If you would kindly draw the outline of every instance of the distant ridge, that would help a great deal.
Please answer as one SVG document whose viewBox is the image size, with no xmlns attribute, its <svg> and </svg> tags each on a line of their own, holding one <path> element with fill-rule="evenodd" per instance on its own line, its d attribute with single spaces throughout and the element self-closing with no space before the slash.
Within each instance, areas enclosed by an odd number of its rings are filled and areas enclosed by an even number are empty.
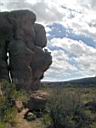
<svg viewBox="0 0 96 128">
<path fill-rule="evenodd" d="M 96 87 L 96 77 L 88 77 L 86 78 L 78 79 L 74 80 L 64 81 L 50 82 L 46 81 L 47 82 L 42 82 L 42 85 L 57 86 L 59 85 L 62 86 L 73 86 L 77 87 L 75 86 L 86 87 L 84 86 L 88 87 L 91 86 Z"/>
</svg>

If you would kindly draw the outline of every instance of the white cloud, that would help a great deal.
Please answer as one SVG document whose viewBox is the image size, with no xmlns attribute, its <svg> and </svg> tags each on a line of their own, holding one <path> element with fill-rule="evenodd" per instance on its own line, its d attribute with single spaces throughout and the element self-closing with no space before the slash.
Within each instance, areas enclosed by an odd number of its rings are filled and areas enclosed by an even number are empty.
<svg viewBox="0 0 96 128">
<path fill-rule="evenodd" d="M 0 2 L 4 4 L 1 10 L 8 9 L 8 10 L 17 9 L 22 9 L 26 8 L 32 10 L 36 13 L 38 21 L 41 22 L 47 23 L 47 24 L 51 22 L 60 22 L 65 25 L 63 26 L 68 26 L 74 29 L 74 31 L 78 32 L 79 30 L 79 34 L 81 32 L 93 35 L 93 36 L 96 35 L 96 30 L 94 26 L 94 24 L 96 20 L 96 10 L 92 8 L 94 8 L 96 7 L 95 0 L 73 0 L 75 1 L 69 0 L 13 0 L 0 0 Z M 63 5 L 63 9 L 62 7 Z M 93 28 L 92 26 L 93 24 Z"/>
<path fill-rule="evenodd" d="M 96 4 L 95 0 L 47 0 L 0 0 L 0 11 L 16 9 L 29 9 L 35 12 L 37 16 L 37 20 L 46 26 L 47 23 L 47 25 L 51 23 L 58 22 L 63 25 L 67 28 L 72 28 L 74 32 L 75 33 L 84 34 L 88 36 L 90 36 L 96 40 Z M 61 39 L 54 38 L 47 44 L 51 47 L 56 47 L 59 49 L 55 49 L 52 52 L 53 59 L 53 63 L 51 67 L 47 73 L 45 73 L 46 79 L 55 79 L 53 80 L 60 79 L 64 79 L 88 76 L 95 74 L 96 74 L 96 49 L 88 46 L 83 42 L 80 42 L 65 38 Z M 52 30 L 50 30 L 47 26 L 46 29 L 47 33 Z"/>
<path fill-rule="evenodd" d="M 1 11 L 7 10 L 11 11 L 9 10 L 13 10 L 16 9 L 14 10 L 21 9 L 29 9 L 35 12 L 37 16 L 37 20 L 40 22 L 44 21 L 42 22 L 47 23 L 56 21 L 64 19 L 63 18 L 63 16 L 59 8 L 58 7 L 57 3 L 49 1 L 43 0 L 30 0 L 32 1 L 28 0 L 30 1 L 26 0 L 19 0 L 21 1 L 17 0 L 12 1 L 14 0 L 6 0 L 8 1 L 4 0 L 5 1 L 1 0 L 0 1 L 0 3 L 2 3 L 3 3 L 2 7 L 1 4 L 0 5 L 1 6 Z"/>
<path fill-rule="evenodd" d="M 78 1 L 82 4 L 81 5 L 85 6 L 94 10 L 96 9 L 96 1 L 94 0 L 80 0 Z"/>
<path fill-rule="evenodd" d="M 57 21 L 60 19 L 61 21 L 63 19 L 63 15 L 57 10 L 55 5 L 53 3 L 52 5 L 45 2 L 39 2 L 39 3 L 32 5 L 32 9 L 34 10 L 37 15 L 37 19 L 38 21 L 42 21 L 46 23 Z"/>
<path fill-rule="evenodd" d="M 57 38 L 59 39 L 54 38 L 49 42 L 51 47 L 53 47 L 54 50 L 52 52 L 53 59 L 53 63 L 51 67 L 45 75 L 45 79 L 50 80 L 50 77 L 53 77 L 53 80 L 60 80 L 74 78 L 84 77 L 91 76 L 96 74 L 96 49 L 88 46 L 83 42 L 78 42 L 70 39 L 64 38 L 63 39 Z M 61 47 L 62 49 L 62 50 L 60 49 Z"/>
</svg>

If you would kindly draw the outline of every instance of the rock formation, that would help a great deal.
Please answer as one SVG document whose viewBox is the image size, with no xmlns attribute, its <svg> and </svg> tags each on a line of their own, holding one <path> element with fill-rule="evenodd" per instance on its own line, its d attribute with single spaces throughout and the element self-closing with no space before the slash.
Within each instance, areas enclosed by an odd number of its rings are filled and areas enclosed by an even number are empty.
<svg viewBox="0 0 96 128">
<path fill-rule="evenodd" d="M 40 81 L 43 77 L 44 72 L 48 69 L 52 62 L 52 58 L 50 54 L 47 50 L 43 50 L 47 43 L 46 34 L 44 27 L 40 24 L 35 23 L 36 19 L 36 17 L 34 13 L 28 10 L 15 10 L 17 11 L 7 12 L 1 12 L 0 15 L 0 80 L 3 79 L 11 80 L 10 79 L 10 75 L 8 74 L 11 74 L 11 79 L 13 83 L 15 83 L 17 88 L 25 89 L 29 90 L 38 88 Z M 9 53 L 9 60 L 8 58 L 7 53 Z"/>
</svg>

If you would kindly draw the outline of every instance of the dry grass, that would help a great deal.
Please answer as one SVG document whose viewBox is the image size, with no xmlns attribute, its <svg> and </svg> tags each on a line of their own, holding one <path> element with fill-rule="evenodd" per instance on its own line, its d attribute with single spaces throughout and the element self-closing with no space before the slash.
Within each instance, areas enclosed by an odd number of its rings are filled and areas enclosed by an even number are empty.
<svg viewBox="0 0 96 128">
<path fill-rule="evenodd" d="M 22 114 L 20 112 L 18 115 L 17 113 L 16 121 L 17 119 L 17 124 L 16 128 L 44 128 L 44 127 L 41 120 L 39 119 L 37 119 L 31 122 L 26 121 L 28 120 L 23 119 Z"/>
<path fill-rule="evenodd" d="M 24 119 L 24 114 L 25 114 L 27 110 L 23 110 L 21 113 L 17 113 L 16 118 L 16 123 L 17 121 L 16 128 L 31 128 L 30 124 Z"/>
</svg>

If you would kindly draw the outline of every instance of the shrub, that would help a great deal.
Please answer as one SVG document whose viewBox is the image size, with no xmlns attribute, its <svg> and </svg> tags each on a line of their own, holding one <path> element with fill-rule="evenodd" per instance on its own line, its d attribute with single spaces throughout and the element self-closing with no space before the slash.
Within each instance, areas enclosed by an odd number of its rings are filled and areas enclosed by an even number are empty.
<svg viewBox="0 0 96 128">
<path fill-rule="evenodd" d="M 0 121 L 3 122 L 7 123 L 11 123 L 15 122 L 15 117 L 17 112 L 15 108 L 14 107 L 13 100 L 15 100 L 14 97 L 15 99 L 14 95 L 16 91 L 15 86 L 15 85 L 10 83 L 6 81 L 2 81 L 0 84 L 0 89 L 1 93 L 0 100 Z"/>
<path fill-rule="evenodd" d="M 14 94 L 16 90 L 15 85 L 11 83 L 7 82 L 9 81 L 3 80 L 0 84 L 0 88 L 2 92 L 2 96 L 6 98 L 7 99 L 13 98 Z"/>
<path fill-rule="evenodd" d="M 52 119 L 50 115 L 49 114 L 45 114 L 42 119 L 43 124 L 47 127 L 50 127 L 48 126 L 52 125 L 53 121 L 52 123 Z"/>
<path fill-rule="evenodd" d="M 49 114 L 50 118 L 51 116 L 53 128 L 90 128 L 90 125 L 92 124 L 91 115 L 90 117 L 90 112 L 85 110 L 83 107 L 83 105 L 81 101 L 81 96 L 79 92 L 79 89 L 77 94 L 72 91 L 73 92 L 66 92 L 63 88 L 63 90 L 57 88 L 57 89 L 53 91 L 46 106 L 46 110 Z"/>
<path fill-rule="evenodd" d="M 0 128 L 6 128 L 6 124 L 2 122 L 0 122 Z"/>
<path fill-rule="evenodd" d="M 4 114 L 4 118 L 3 121 L 11 124 L 11 125 L 15 125 L 16 123 L 16 119 L 15 121 L 16 117 L 17 111 L 15 107 L 11 108 L 10 108 L 6 110 Z"/>
<path fill-rule="evenodd" d="M 26 102 L 28 101 L 29 97 L 29 95 L 25 92 L 27 91 L 21 90 L 17 91 L 16 90 L 14 95 L 16 101 L 17 100 L 27 103 Z"/>
<path fill-rule="evenodd" d="M 29 97 L 29 95 L 23 90 L 21 90 L 17 91 L 15 85 L 11 83 L 10 83 L 7 81 L 3 80 L 2 82 L 1 80 L 0 87 L 0 121 L 3 122 L 8 123 L 12 125 L 15 125 L 16 124 L 16 120 L 15 122 L 16 118 L 17 110 L 15 104 L 16 106 L 15 102 L 16 103 L 15 101 L 20 100 L 18 101 L 24 102 L 26 103 Z"/>
</svg>

